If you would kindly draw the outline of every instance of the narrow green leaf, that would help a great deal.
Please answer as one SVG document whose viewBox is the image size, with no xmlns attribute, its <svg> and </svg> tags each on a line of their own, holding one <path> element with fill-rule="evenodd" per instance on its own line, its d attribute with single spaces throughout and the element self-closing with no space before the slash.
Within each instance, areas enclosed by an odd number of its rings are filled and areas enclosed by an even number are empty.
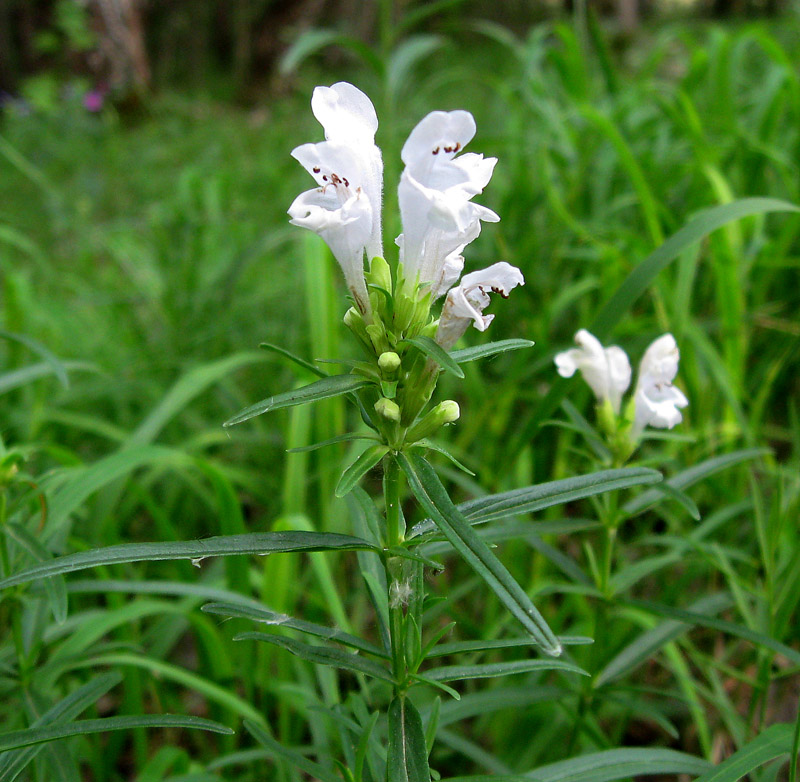
<svg viewBox="0 0 800 782">
<path fill-rule="evenodd" d="M 31 724 L 30 728 L 37 728 L 61 721 L 72 720 L 89 706 L 95 703 L 122 680 L 122 675 L 116 671 L 97 676 L 77 689 L 68 696 L 50 708 Z M 44 744 L 38 744 L 5 753 L 0 758 L 0 778 L 6 782 L 12 782 L 43 748 Z"/>
<path fill-rule="evenodd" d="M 484 678 L 493 678 L 515 674 L 546 670 L 555 670 L 587 676 L 588 673 L 576 665 L 559 660 L 549 659 L 527 659 L 514 661 L 471 665 L 463 665 L 443 666 L 427 671 L 423 671 L 423 675 L 434 681 L 451 681 Z"/>
<path fill-rule="evenodd" d="M 24 345 L 36 354 L 52 367 L 52 370 L 61 384 L 65 388 L 69 388 L 69 382 L 66 368 L 63 362 L 57 357 L 47 348 L 39 342 L 23 334 L 18 334 L 9 332 L 0 328 L 0 337 L 8 340 L 17 342 Z"/>
<path fill-rule="evenodd" d="M 417 34 L 400 41 L 392 52 L 387 65 L 386 79 L 387 91 L 391 94 L 396 94 L 405 83 L 410 82 L 409 76 L 412 69 L 421 59 L 429 56 L 436 50 L 442 47 L 444 40 L 441 36 L 430 34 Z"/>
<path fill-rule="evenodd" d="M 755 644 L 768 648 L 785 656 L 795 665 L 800 665 L 800 652 L 762 633 L 757 632 L 738 624 L 679 608 L 644 600 L 631 599 L 622 601 L 622 604 L 641 609 L 653 614 L 679 620 L 694 625 L 707 627 L 748 640 Z"/>
<path fill-rule="evenodd" d="M 453 503 L 434 471 L 424 458 L 416 454 L 407 455 L 400 453 L 398 459 L 408 478 L 413 492 L 421 504 L 456 550 L 497 595 L 499 599 L 548 654 L 558 656 L 563 648 L 526 593 L 472 528 L 467 520 Z"/>
<path fill-rule="evenodd" d="M 389 707 L 388 718 L 388 741 L 387 778 L 388 782 L 430 782 L 431 778 L 427 755 L 427 747 L 421 718 L 418 711 L 408 697 L 401 696 L 393 699 Z"/>
<path fill-rule="evenodd" d="M 162 446 L 145 444 L 126 448 L 96 461 L 91 466 L 79 469 L 56 491 L 50 504 L 45 537 L 51 537 L 83 503 L 90 496 L 105 486 L 143 466 L 169 463 L 184 465 L 189 462 L 189 458 L 185 453 Z"/>
<path fill-rule="evenodd" d="M 363 477 L 379 463 L 389 450 L 387 446 L 379 444 L 367 448 L 346 468 L 339 481 L 335 490 L 335 495 L 340 498 L 346 496 L 359 482 Z"/>
<path fill-rule="evenodd" d="M 647 289 L 658 273 L 687 248 L 710 233 L 729 223 L 749 216 L 770 212 L 800 212 L 800 208 L 788 202 L 770 198 L 746 198 L 711 208 L 696 217 L 669 238 L 637 266 L 596 316 L 588 330 L 600 339 L 608 335 L 638 297 Z"/>
<path fill-rule="evenodd" d="M 685 622 L 670 620 L 662 623 L 651 629 L 646 631 L 625 647 L 610 661 L 596 677 L 593 683 L 594 688 L 598 688 L 631 672 L 648 660 L 665 645 L 689 630 L 691 625 Z M 716 613 L 730 606 L 733 602 L 727 594 L 715 594 L 703 598 L 690 606 L 691 611 L 704 614 Z"/>
<path fill-rule="evenodd" d="M 460 378 L 464 378 L 464 373 L 450 354 L 430 337 L 426 336 L 418 336 L 413 338 L 402 340 L 403 343 L 411 344 L 422 352 L 444 369 L 450 372 Z"/>
<path fill-rule="evenodd" d="M 0 589 L 54 575 L 81 570 L 97 566 L 132 562 L 189 559 L 198 566 L 203 559 L 210 557 L 244 554 L 263 555 L 274 553 L 338 550 L 380 550 L 365 540 L 343 534 L 296 531 L 288 531 L 212 537 L 200 540 L 123 544 L 66 555 L 32 567 L 0 580 Z"/>
<path fill-rule="evenodd" d="M 673 750 L 660 748 L 647 749 L 635 748 L 619 748 L 580 756 L 544 766 L 521 775 L 476 776 L 451 778 L 447 782 L 532 782 L 606 782 L 640 776 L 651 775 L 700 774 L 707 770 L 710 764 L 703 759 Z"/>
<path fill-rule="evenodd" d="M 740 450 L 709 459 L 683 471 L 665 481 L 670 487 L 681 490 L 686 488 L 704 479 L 733 465 L 754 459 L 769 453 L 769 449 L 755 448 Z M 623 510 L 628 514 L 638 513 L 649 507 L 659 499 L 662 493 L 655 489 L 651 489 L 632 499 L 623 506 Z"/>
<path fill-rule="evenodd" d="M 461 364 L 490 357 L 504 352 L 526 348 L 533 347 L 535 342 L 523 339 L 506 339 L 466 348 L 450 352 L 450 356 L 456 363 Z"/>
<path fill-rule="evenodd" d="M 274 634 L 252 631 L 236 635 L 233 640 L 254 640 L 268 643 L 280 647 L 305 660 L 311 662 L 367 675 L 390 683 L 394 683 L 391 673 L 381 665 L 358 655 L 336 648 L 310 645 L 290 638 Z"/>
<path fill-rule="evenodd" d="M 241 367 L 266 360 L 264 355 L 254 352 L 243 352 L 194 367 L 180 377 L 156 406 L 146 417 L 132 434 L 128 445 L 140 445 L 152 442 L 168 423 L 173 418 L 194 399 L 211 386 Z"/>
<path fill-rule="evenodd" d="M 243 422 L 264 413 L 284 408 L 316 401 L 349 393 L 370 385 L 370 381 L 365 378 L 350 374 L 327 377 L 297 389 L 272 396 L 245 409 L 224 423 L 226 428 Z"/>
<path fill-rule="evenodd" d="M 329 641 L 335 641 L 342 644 L 382 658 L 388 659 L 389 655 L 383 650 L 370 642 L 336 628 L 328 627 L 272 611 L 265 607 L 261 607 L 228 603 L 209 603 L 200 608 L 203 612 L 230 617 L 249 619 L 269 625 L 290 628 Z"/>
<path fill-rule="evenodd" d="M 782 723 L 773 725 L 767 728 L 754 739 L 710 771 L 697 778 L 694 782 L 735 782 L 759 767 L 776 758 L 791 752 L 793 740 L 794 725 L 790 723 Z"/>
<path fill-rule="evenodd" d="M 602 493 L 662 481 L 661 473 L 648 468 L 634 467 L 601 471 L 571 478 L 544 483 L 479 498 L 459 504 L 458 509 L 473 525 L 523 513 L 529 513 L 556 505 L 563 504 Z M 411 538 L 433 531 L 436 527 L 429 519 L 414 526 L 409 534 Z"/>
<path fill-rule="evenodd" d="M 286 453 L 301 453 L 308 452 L 339 443 L 360 440 L 370 440 L 375 441 L 379 438 L 374 435 L 363 433 L 348 433 L 306 446 L 298 447 L 287 449 Z"/>
<path fill-rule="evenodd" d="M 42 362 L 4 373 L 0 375 L 0 395 L 14 389 L 25 385 L 33 381 L 56 373 L 52 364 L 48 362 Z M 77 370 L 88 371 L 97 371 L 95 366 L 86 362 L 72 361 L 65 361 L 60 364 L 67 371 Z"/>
<path fill-rule="evenodd" d="M 23 527 L 15 523 L 7 523 L 6 528 L 6 534 L 32 556 L 37 562 L 46 562 L 53 558 L 52 553 L 46 549 Z M 62 575 L 46 579 L 45 585 L 51 610 L 57 623 L 62 624 L 67 616 L 68 604 L 66 586 Z"/>
<path fill-rule="evenodd" d="M 455 655 L 506 648 L 531 647 L 535 642 L 529 637 L 491 640 L 461 641 L 439 644 L 434 647 L 426 654 L 426 658 Z M 582 637 L 558 636 L 559 640 L 563 646 L 589 644 L 593 642 L 589 637 Z"/>
<path fill-rule="evenodd" d="M 265 747 L 276 757 L 284 758 L 297 768 L 303 771 L 319 782 L 342 782 L 341 777 L 317 763 L 307 758 L 301 753 L 283 746 L 268 734 L 264 728 L 250 720 L 245 720 L 243 724 L 246 729 L 261 745 Z"/>
<path fill-rule="evenodd" d="M 473 472 L 458 460 L 444 447 L 428 439 L 422 439 L 412 444 L 412 447 L 418 447 L 432 450 L 443 455 L 460 470 L 471 476 L 475 476 L 475 473 Z"/>
<path fill-rule="evenodd" d="M 214 721 L 192 716 L 163 714 L 161 715 L 126 716 L 77 721 L 64 724 L 48 725 L 0 734 L 0 752 L 73 736 L 136 728 L 177 727 L 198 729 L 223 734 L 231 735 L 235 732 L 228 727 Z"/>
<path fill-rule="evenodd" d="M 320 378 L 324 378 L 329 376 L 314 364 L 294 354 L 281 346 L 266 342 L 259 344 L 259 348 L 281 355 Z"/>
</svg>

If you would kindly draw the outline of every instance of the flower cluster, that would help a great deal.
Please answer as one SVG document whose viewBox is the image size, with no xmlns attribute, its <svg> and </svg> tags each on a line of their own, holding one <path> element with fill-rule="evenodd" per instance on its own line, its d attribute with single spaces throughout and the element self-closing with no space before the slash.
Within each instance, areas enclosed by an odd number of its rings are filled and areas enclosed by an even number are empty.
<svg viewBox="0 0 800 782">
<path fill-rule="evenodd" d="M 503 261 L 460 277 L 464 266 L 463 249 L 480 234 L 481 223 L 499 221 L 497 213 L 472 201 L 490 181 L 497 159 L 462 151 L 476 133 L 474 117 L 468 111 L 431 112 L 412 131 L 400 152 L 404 167 L 397 192 L 403 231 L 395 240 L 399 248 L 399 261 L 394 279 L 383 255 L 381 214 L 383 179 L 382 155 L 374 140 L 379 120 L 368 96 L 349 83 L 341 82 L 328 87 L 316 87 L 311 101 L 312 111 L 325 130 L 325 142 L 301 144 L 291 153 L 316 180 L 316 187 L 299 195 L 288 210 L 292 223 L 313 230 L 325 240 L 342 269 L 355 306 L 344 317 L 375 363 L 383 394 L 373 405 L 381 418 L 400 425 L 406 434 L 430 397 L 439 367 L 431 358 L 406 357 L 408 340 L 420 337 L 433 339 L 443 350 L 451 349 L 471 323 L 480 331 L 486 330 L 494 316 L 483 314 L 494 291 L 505 298 L 514 287 L 525 283 L 520 270 Z M 438 321 L 431 316 L 431 304 L 446 296 Z"/>
<path fill-rule="evenodd" d="M 473 197 L 481 193 L 491 178 L 497 160 L 472 153 L 459 154 L 474 136 L 477 127 L 471 113 L 464 111 L 433 111 L 416 126 L 401 150 L 404 167 L 398 190 L 403 232 L 396 238 L 406 289 L 429 293 L 431 303 L 450 291 L 440 327 L 443 343 L 451 345 L 462 335 L 470 320 L 483 331 L 492 319 L 482 314 L 489 301 L 486 292 L 495 291 L 506 297 L 510 289 L 525 282 L 519 270 L 504 263 L 466 275 L 454 288 L 464 266 L 463 249 L 480 234 L 481 221 L 497 222 L 500 218 L 492 210 L 472 202 Z M 372 307 L 365 283 L 364 258 L 384 257 L 381 238 L 382 158 L 374 139 L 378 124 L 375 109 L 367 96 L 351 84 L 344 82 L 314 89 L 311 111 L 324 128 L 326 141 L 300 145 L 291 153 L 317 181 L 317 187 L 298 196 L 288 210 L 293 224 L 311 229 L 325 240 L 341 266 L 358 311 L 368 324 L 372 319 Z"/>
<path fill-rule="evenodd" d="M 689 404 L 683 392 L 672 383 L 678 371 L 679 351 L 673 336 L 668 333 L 659 337 L 648 346 L 640 364 L 636 386 L 623 417 L 622 431 L 632 450 L 647 425 L 659 428 L 672 428 L 683 419 L 680 410 Z M 578 347 L 556 354 L 555 361 L 559 374 L 567 379 L 579 371 L 596 396 L 601 421 L 610 434 L 616 433 L 623 395 L 630 386 L 632 371 L 627 354 L 617 346 L 605 347 L 590 333 L 583 328 L 574 335 Z"/>
</svg>

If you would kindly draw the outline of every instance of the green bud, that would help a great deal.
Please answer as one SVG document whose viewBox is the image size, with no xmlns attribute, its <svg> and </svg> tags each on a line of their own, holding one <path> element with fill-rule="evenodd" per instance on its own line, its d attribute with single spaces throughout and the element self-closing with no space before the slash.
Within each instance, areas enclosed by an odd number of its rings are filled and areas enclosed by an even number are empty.
<svg viewBox="0 0 800 782">
<path fill-rule="evenodd" d="M 388 351 L 381 354 L 378 359 L 378 365 L 382 371 L 388 374 L 392 374 L 400 368 L 401 364 L 401 360 L 398 354 L 392 351 Z"/>
<path fill-rule="evenodd" d="M 460 418 L 460 408 L 457 402 L 453 400 L 445 400 L 437 405 L 420 420 L 410 428 L 405 441 L 411 443 L 429 437 L 445 425 L 454 422 Z"/>
<path fill-rule="evenodd" d="M 382 397 L 375 403 L 374 408 L 377 413 L 383 417 L 391 421 L 398 422 L 400 421 L 400 409 L 396 402 L 386 398 Z"/>
<path fill-rule="evenodd" d="M 361 314 L 356 308 L 352 307 L 346 311 L 343 320 L 344 323 L 368 349 L 371 348 L 371 341 L 367 331 L 367 327 Z"/>
</svg>

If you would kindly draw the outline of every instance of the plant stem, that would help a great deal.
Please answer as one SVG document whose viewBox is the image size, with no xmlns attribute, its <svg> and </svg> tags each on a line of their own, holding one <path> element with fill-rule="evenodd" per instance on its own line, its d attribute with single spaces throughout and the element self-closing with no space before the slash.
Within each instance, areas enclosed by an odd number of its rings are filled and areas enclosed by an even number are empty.
<svg viewBox="0 0 800 782">
<path fill-rule="evenodd" d="M 383 560 L 386 571 L 386 580 L 388 589 L 392 670 L 395 681 L 394 691 L 397 696 L 403 693 L 407 671 L 407 666 L 405 657 L 403 601 L 399 598 L 403 575 L 403 563 L 401 557 L 385 557 Z M 387 454 L 384 460 L 384 478 L 383 482 L 385 505 L 386 527 L 386 541 L 388 546 L 401 546 L 404 539 L 404 531 L 400 508 L 400 471 L 398 463 L 392 454 Z"/>
</svg>

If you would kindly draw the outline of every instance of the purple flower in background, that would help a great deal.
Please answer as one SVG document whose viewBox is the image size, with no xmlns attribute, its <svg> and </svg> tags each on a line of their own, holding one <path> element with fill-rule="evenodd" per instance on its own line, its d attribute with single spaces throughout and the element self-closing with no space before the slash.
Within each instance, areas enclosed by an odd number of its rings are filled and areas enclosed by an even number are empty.
<svg viewBox="0 0 800 782">
<path fill-rule="evenodd" d="M 86 110 L 92 113 L 99 113 L 103 109 L 108 91 L 107 87 L 101 85 L 87 92 L 84 96 L 83 101 L 83 105 Z"/>
</svg>

